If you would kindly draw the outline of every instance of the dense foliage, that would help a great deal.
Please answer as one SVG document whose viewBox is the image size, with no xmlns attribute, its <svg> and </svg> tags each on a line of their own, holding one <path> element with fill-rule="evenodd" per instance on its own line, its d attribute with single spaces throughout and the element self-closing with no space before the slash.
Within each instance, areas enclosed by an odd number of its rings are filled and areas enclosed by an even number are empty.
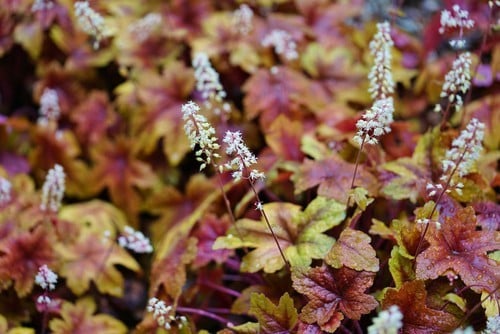
<svg viewBox="0 0 500 334">
<path fill-rule="evenodd" d="M 457 1 L 201 0 L 88 0 L 2 0 L 0 4 L 0 333 L 319 333 L 323 332 L 356 333 L 498 333 L 500 329 L 500 208 L 499 201 L 500 119 L 500 1 Z"/>
</svg>

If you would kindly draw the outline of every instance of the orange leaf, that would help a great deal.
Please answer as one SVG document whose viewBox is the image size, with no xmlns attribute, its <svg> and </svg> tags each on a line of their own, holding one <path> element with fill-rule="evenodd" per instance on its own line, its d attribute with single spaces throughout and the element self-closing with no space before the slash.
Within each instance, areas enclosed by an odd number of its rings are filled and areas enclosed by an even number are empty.
<svg viewBox="0 0 500 334">
<path fill-rule="evenodd" d="M 106 239 L 102 237 L 89 234 L 83 234 L 77 242 L 69 245 L 56 244 L 56 249 L 63 260 L 63 262 L 60 272 L 61 276 L 66 277 L 68 286 L 75 294 L 80 295 L 87 291 L 92 280 L 100 292 L 119 297 L 123 296 L 124 288 L 124 280 L 120 271 L 115 268 L 115 265 L 121 265 L 133 271 L 140 272 L 140 267 L 131 255 L 122 248 Z"/>
<path fill-rule="evenodd" d="M 49 326 L 53 334 L 87 334 L 91 333 L 108 334 L 123 334 L 127 333 L 127 329 L 125 325 L 111 316 L 102 314 L 94 315 L 96 310 L 96 306 L 93 300 L 88 298 L 78 300 L 75 304 L 64 302 L 62 306 L 61 317 L 63 319 L 54 319 L 50 321 Z"/>
<path fill-rule="evenodd" d="M 382 309 L 386 309 L 394 304 L 398 306 L 403 315 L 403 324 L 402 333 L 409 334 L 440 333 L 448 333 L 453 331 L 457 326 L 460 320 L 449 313 L 429 308 L 426 304 L 427 293 L 423 281 L 415 280 L 417 281 L 405 282 L 400 289 L 389 288 L 384 297 L 382 304 Z"/>
</svg>

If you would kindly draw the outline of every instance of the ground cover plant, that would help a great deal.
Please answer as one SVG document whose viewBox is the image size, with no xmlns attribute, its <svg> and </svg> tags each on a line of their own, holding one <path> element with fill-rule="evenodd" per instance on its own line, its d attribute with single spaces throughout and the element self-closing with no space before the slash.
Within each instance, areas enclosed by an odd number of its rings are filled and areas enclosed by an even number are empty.
<svg viewBox="0 0 500 334">
<path fill-rule="evenodd" d="M 0 6 L 0 333 L 491 333 L 500 333 L 500 211 L 499 200 L 500 118 L 500 1 L 460 1 L 198 0 L 144 1 L 2 0 Z"/>
</svg>

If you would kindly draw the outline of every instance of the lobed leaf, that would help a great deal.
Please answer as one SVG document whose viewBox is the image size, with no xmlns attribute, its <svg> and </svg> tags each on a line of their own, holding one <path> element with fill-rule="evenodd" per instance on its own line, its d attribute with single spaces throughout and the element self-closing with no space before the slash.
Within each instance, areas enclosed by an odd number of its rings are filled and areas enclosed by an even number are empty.
<svg viewBox="0 0 500 334">
<path fill-rule="evenodd" d="M 94 315 L 96 308 L 95 302 L 89 298 L 78 299 L 75 304 L 68 302 L 64 302 L 62 306 L 61 315 L 61 319 L 57 318 L 50 320 L 49 327 L 54 334 L 80 334 L 91 333 L 114 334 L 123 334 L 127 333 L 127 329 L 124 324 L 112 316 L 104 314 L 100 314 Z"/>
<path fill-rule="evenodd" d="M 325 258 L 325 262 L 333 267 L 338 269 L 344 266 L 351 268 L 358 271 L 365 271 L 378 272 L 379 268 L 379 261 L 373 248 L 370 244 L 371 238 L 363 232 L 346 228 L 341 234 L 339 238 L 329 251 Z"/>
<path fill-rule="evenodd" d="M 384 296 L 381 307 L 385 309 L 393 305 L 398 306 L 403 315 L 403 323 L 402 332 L 408 334 L 441 333 L 448 333 L 455 330 L 461 320 L 447 312 L 430 308 L 426 304 L 427 293 L 423 281 L 415 280 L 416 281 L 406 282 L 398 289 L 392 288 L 387 289 Z"/>
<path fill-rule="evenodd" d="M 371 295 L 365 294 L 365 290 L 373 284 L 374 274 L 364 271 L 359 272 L 345 267 L 337 269 L 324 265 L 321 267 L 317 267 L 308 269 L 304 268 L 297 268 L 292 271 L 293 288 L 308 298 L 308 302 L 301 311 L 300 315 L 300 319 L 309 324 L 318 324 L 323 331 L 333 333 L 339 326 L 345 315 L 348 319 L 359 320 L 362 315 L 370 312 L 379 305 Z"/>
<path fill-rule="evenodd" d="M 252 293 L 251 300 L 250 314 L 254 315 L 257 319 L 259 324 L 259 332 L 267 334 L 274 333 L 281 333 L 283 334 L 292 332 L 296 325 L 298 320 L 298 313 L 294 306 L 293 299 L 286 292 L 280 299 L 278 305 L 276 305 L 263 294 Z"/>
</svg>

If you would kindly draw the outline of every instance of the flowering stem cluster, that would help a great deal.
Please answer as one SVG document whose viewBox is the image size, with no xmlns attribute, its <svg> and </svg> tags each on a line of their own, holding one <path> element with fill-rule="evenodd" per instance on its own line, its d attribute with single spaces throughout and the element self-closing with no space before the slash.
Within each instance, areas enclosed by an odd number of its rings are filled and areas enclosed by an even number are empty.
<svg viewBox="0 0 500 334">
<path fill-rule="evenodd" d="M 40 101 L 40 105 L 38 123 L 41 126 L 51 126 L 56 125 L 61 113 L 57 91 L 54 89 L 49 88 L 45 88 L 41 96 Z"/>
<path fill-rule="evenodd" d="M 121 236 L 118 237 L 118 242 L 121 247 L 129 249 L 137 253 L 151 253 L 153 250 L 150 240 L 140 231 L 136 231 L 132 228 L 130 226 L 126 226 Z"/>
<path fill-rule="evenodd" d="M 263 47 L 273 47 L 276 54 L 281 55 L 287 60 L 294 60 L 298 58 L 297 46 L 291 35 L 287 32 L 283 30 L 275 29 L 265 36 L 261 43 Z"/>
<path fill-rule="evenodd" d="M 217 115 L 221 115 L 223 110 L 227 114 L 231 112 L 230 105 L 223 101 L 227 95 L 221 83 L 220 84 L 219 74 L 212 66 L 206 53 L 200 52 L 195 54 L 192 63 L 194 69 L 194 73 L 196 81 L 196 89 L 200 92 L 206 108 L 213 108 L 214 113 Z M 219 106 L 222 104 L 222 111 Z"/>
<path fill-rule="evenodd" d="M 149 300 L 147 308 L 147 312 L 153 313 L 153 317 L 156 321 L 159 326 L 169 330 L 174 326 L 181 329 L 186 325 L 187 321 L 186 317 L 182 316 L 176 316 L 172 306 L 171 305 L 167 306 L 164 301 L 160 300 L 154 297 Z"/>
<path fill-rule="evenodd" d="M 191 149 L 194 150 L 198 145 L 199 149 L 194 152 L 198 161 L 201 162 L 200 171 L 204 169 L 209 164 L 213 164 L 216 166 L 214 159 L 221 157 L 216 151 L 221 147 L 217 142 L 216 132 L 215 130 L 204 116 L 199 113 L 200 109 L 198 105 L 192 101 L 190 101 L 183 105 L 182 108 L 183 119 L 185 123 L 184 128 L 186 134 L 190 142 Z"/>
<path fill-rule="evenodd" d="M 94 43 L 94 47 L 96 50 L 99 46 L 100 41 L 104 38 L 104 28 L 105 30 L 104 18 L 100 14 L 90 7 L 88 1 L 76 1 L 74 4 L 74 12 L 78 23 L 81 29 L 95 39 Z"/>
<path fill-rule="evenodd" d="M 394 93 L 394 82 L 392 77 L 391 66 L 392 57 L 391 54 L 391 49 L 394 44 L 390 35 L 390 26 L 389 22 L 377 23 L 378 32 L 375 35 L 369 46 L 372 55 L 374 59 L 374 64 L 368 76 L 370 85 L 368 90 L 374 102 L 372 108 L 368 109 L 356 125 L 358 131 L 354 137 L 354 141 L 360 146 L 355 161 L 355 166 L 350 188 L 353 189 L 358 169 L 360 156 L 365 144 L 378 144 L 379 137 L 390 132 L 390 125 L 393 121 L 394 105 L 393 99 L 390 95 Z M 349 193 L 346 206 L 349 207 L 351 196 Z"/>
<path fill-rule="evenodd" d="M 249 168 L 257 162 L 257 158 L 250 151 L 242 139 L 241 133 L 238 131 L 235 132 L 227 131 L 223 140 L 226 145 L 226 154 L 234 157 L 231 161 L 225 164 L 226 169 L 233 170 L 232 176 L 237 181 L 243 178 L 247 180 L 257 201 L 256 207 L 261 213 L 271 233 L 282 258 L 286 266 L 290 269 L 290 266 L 286 258 L 263 207 L 262 202 L 255 187 L 254 183 L 259 180 L 264 180 L 265 176 L 263 173 L 255 169 L 251 169 Z"/>
<path fill-rule="evenodd" d="M 49 296 L 49 291 L 54 290 L 57 283 L 58 276 L 50 269 L 45 264 L 38 268 L 38 272 L 35 278 L 35 284 L 39 285 L 44 291 L 43 294 L 38 297 L 36 302 L 38 309 L 41 309 L 43 313 L 42 328 L 42 334 L 45 333 L 47 324 L 49 307 L 52 302 L 51 298 Z"/>
<path fill-rule="evenodd" d="M 57 213 L 61 205 L 65 190 L 65 175 L 63 167 L 57 164 L 51 169 L 50 169 L 46 177 L 42 190 L 42 199 L 40 207 L 42 211 L 49 211 L 55 213 Z"/>
<path fill-rule="evenodd" d="M 452 8 L 452 11 L 444 10 L 441 12 L 440 23 L 441 25 L 439 29 L 440 34 L 443 34 L 447 31 L 454 31 L 458 30 L 458 39 L 454 39 L 450 40 L 450 44 L 453 48 L 458 49 L 462 49 L 466 47 L 465 41 L 463 38 L 464 30 L 468 30 L 474 28 L 474 21 L 469 18 L 469 13 L 467 10 L 461 9 L 459 5 L 455 4 Z"/>
<path fill-rule="evenodd" d="M 451 148 L 445 153 L 445 158 L 442 162 L 442 169 L 443 173 L 439 180 L 445 183 L 436 185 L 428 184 L 426 188 L 429 192 L 428 196 L 433 197 L 439 190 L 439 194 L 429 215 L 426 220 L 419 221 L 425 223 L 425 228 L 420 238 L 415 254 L 415 257 L 419 253 L 424 239 L 429 227 L 430 220 L 436 211 L 437 207 L 445 193 L 449 193 L 453 188 L 458 194 L 462 194 L 463 183 L 454 181 L 455 175 L 461 178 L 468 174 L 476 161 L 479 157 L 482 150 L 482 142 L 484 135 L 484 124 L 473 118 L 459 136 L 453 140 Z"/>
<path fill-rule="evenodd" d="M 239 34 L 244 35 L 248 35 L 253 28 L 252 21 L 254 14 L 252 10 L 249 6 L 245 4 L 241 4 L 239 8 L 232 13 L 232 24 L 234 28 Z"/>
<path fill-rule="evenodd" d="M 392 77 L 391 64 L 392 58 L 391 53 L 391 49 L 394 44 L 390 35 L 390 26 L 389 22 L 377 23 L 378 31 L 369 45 L 372 56 L 374 59 L 374 64 L 369 73 L 368 77 L 370 81 L 369 92 L 373 100 L 383 99 L 394 93 L 394 82 Z"/>
<path fill-rule="evenodd" d="M 391 131 L 390 126 L 393 120 L 394 106 L 392 97 L 388 97 L 375 101 L 375 102 L 371 109 L 367 110 L 361 119 L 356 124 L 358 131 L 354 138 L 354 141 L 361 146 L 360 147 L 357 153 L 354 172 L 351 182 L 351 189 L 354 188 L 354 184 L 357 173 L 361 153 L 365 144 L 378 144 L 378 137 Z M 347 206 L 349 206 L 350 195 L 347 201 Z"/>
<path fill-rule="evenodd" d="M 442 118 L 442 126 L 447 118 L 452 105 L 454 105 L 456 111 L 460 110 L 464 104 L 461 94 L 465 94 L 469 90 L 471 83 L 471 66 L 472 62 L 470 52 L 465 52 L 458 57 L 452 64 L 452 69 L 446 74 L 445 79 L 440 95 L 441 98 L 447 98 L 447 105 Z M 434 110 L 436 112 L 442 111 L 441 105 L 437 104 Z"/>
</svg>

